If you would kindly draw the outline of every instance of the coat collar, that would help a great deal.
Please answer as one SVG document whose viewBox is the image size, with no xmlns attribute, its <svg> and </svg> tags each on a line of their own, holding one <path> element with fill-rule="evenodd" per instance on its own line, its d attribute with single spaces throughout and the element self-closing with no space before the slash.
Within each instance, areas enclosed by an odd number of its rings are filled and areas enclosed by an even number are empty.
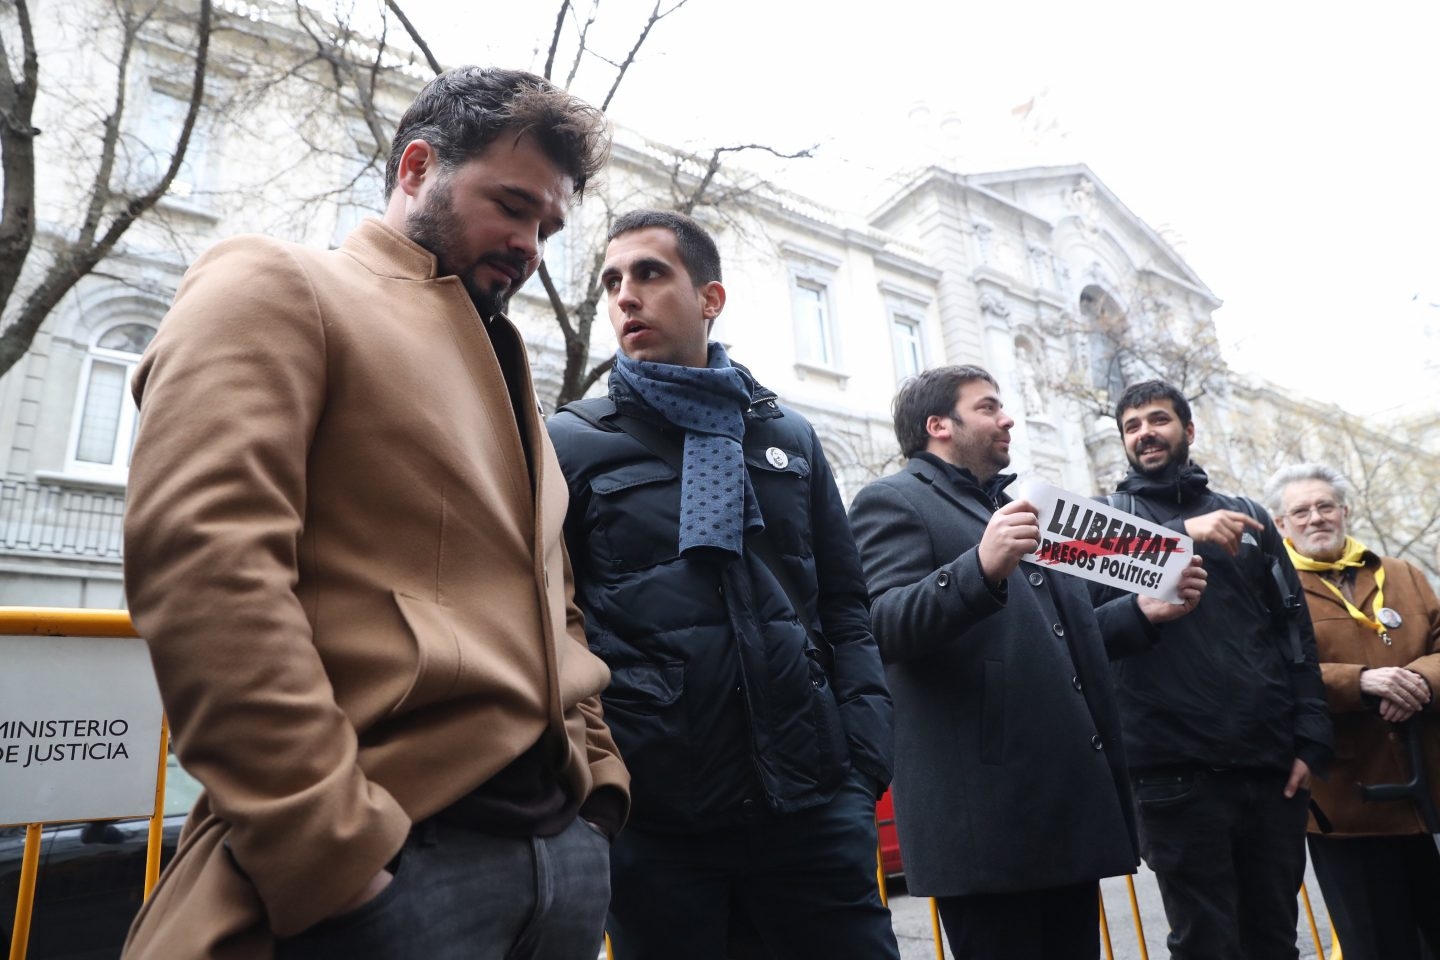
<svg viewBox="0 0 1440 960">
<path fill-rule="evenodd" d="M 378 218 L 364 219 L 343 241 L 340 250 L 354 259 L 373 274 L 393 279 L 421 281 L 447 279 L 438 276 L 438 260 L 433 254 Z M 498 312 L 492 320 L 501 320 L 514 326 L 505 314 Z M 517 328 L 516 337 L 520 336 Z"/>
<path fill-rule="evenodd" d="M 908 460 L 905 470 L 919 481 L 931 487 L 943 497 L 970 513 L 983 523 L 988 523 L 997 503 L 1005 502 L 1003 489 L 1016 478 L 1014 474 L 999 474 L 983 489 L 968 470 L 948 468 L 922 456 L 913 456 Z"/>
<path fill-rule="evenodd" d="M 373 273 L 393 279 L 432 280 L 437 278 L 437 261 L 434 255 L 398 231 L 376 218 L 367 218 L 347 236 L 340 249 Z"/>
</svg>

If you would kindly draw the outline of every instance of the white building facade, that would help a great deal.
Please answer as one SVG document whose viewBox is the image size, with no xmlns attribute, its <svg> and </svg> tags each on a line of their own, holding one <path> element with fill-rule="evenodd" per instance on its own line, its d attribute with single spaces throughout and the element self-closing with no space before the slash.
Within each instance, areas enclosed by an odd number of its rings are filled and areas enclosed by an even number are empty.
<svg viewBox="0 0 1440 960">
<path fill-rule="evenodd" d="M 1014 419 L 1013 467 L 1083 493 L 1111 488 L 1125 461 L 1106 400 L 1127 381 L 1162 371 L 1145 359 L 1164 344 L 1167 357 L 1199 358 L 1209 364 L 1196 410 L 1202 463 L 1208 449 L 1226 453 L 1217 480 L 1254 485 L 1263 456 L 1237 466 L 1235 436 L 1253 438 L 1256 419 L 1283 415 L 1307 427 L 1267 451 L 1275 456 L 1321 456 L 1339 411 L 1229 376 L 1214 349 L 1212 313 L 1221 302 L 1164 239 L 1134 215 L 1085 165 L 965 175 L 935 166 L 919 172 L 875 212 L 838 212 L 760 185 L 718 208 L 699 204 L 694 215 L 714 230 L 723 254 L 728 302 L 713 334 L 765 384 L 815 423 L 847 500 L 866 482 L 900 465 L 889 409 L 898 385 L 921 369 L 949 363 L 980 363 L 996 376 Z M 143 224 L 49 316 L 26 357 L 0 379 L 0 605 L 123 607 L 121 519 L 135 413 L 128 377 L 163 316 L 188 262 L 199 250 L 226 236 L 257 228 L 320 246 L 335 245 L 366 210 L 380 206 L 379 173 L 365 150 L 322 152 L 301 173 L 283 165 L 281 143 L 294 143 L 296 100 L 258 100 L 241 116 L 217 111 L 188 162 L 187 176 L 149 225 Z M 622 131 L 604 188 L 586 202 L 548 253 L 549 267 L 571 303 L 583 299 L 599 237 L 613 215 L 638 206 L 670 206 L 688 181 L 674 153 Z M 541 399 L 548 409 L 558 390 L 564 345 L 545 293 L 533 279 L 510 309 L 529 342 Z M 1440 436 L 1434 411 L 1415 416 L 1413 437 L 1400 438 L 1356 420 L 1365 442 L 1411 470 L 1419 458 L 1435 476 Z M 232 7 L 227 44 L 297 42 L 293 30 L 248 7 Z M 172 87 L 142 80 L 140 139 L 174 127 L 173 112 L 159 107 Z M 391 121 L 423 80 L 423 70 L 394 69 L 378 99 Z M 47 217 L 38 244 L 62 233 L 63 187 L 43 196 Z M 591 361 L 600 362 L 615 350 L 602 299 L 591 342 Z M 220 68 L 211 97 L 220 103 L 241 89 L 241 75 Z M 341 110 L 340 125 L 365 144 L 363 110 Z M 345 195 L 299 207 L 343 182 Z"/>
</svg>

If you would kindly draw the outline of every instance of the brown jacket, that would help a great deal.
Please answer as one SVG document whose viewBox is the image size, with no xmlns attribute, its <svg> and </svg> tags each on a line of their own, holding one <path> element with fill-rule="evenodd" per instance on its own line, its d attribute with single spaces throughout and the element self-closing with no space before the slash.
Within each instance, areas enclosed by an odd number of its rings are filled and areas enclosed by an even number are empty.
<svg viewBox="0 0 1440 960">
<path fill-rule="evenodd" d="M 132 618 L 150 646 L 178 756 L 206 786 L 174 859 L 130 933 L 127 958 L 268 958 L 274 935 L 292 935 L 338 910 L 398 851 L 410 827 L 483 783 L 542 737 L 551 744 L 564 788 L 581 799 L 601 784 L 628 790 L 628 777 L 601 716 L 598 697 L 610 674 L 587 647 L 561 538 L 568 489 L 534 403 L 520 404 L 537 476 L 532 481 L 495 349 L 458 278 L 437 278 L 433 256 L 374 219 L 360 226 L 338 251 L 321 252 L 255 236 L 222 242 L 195 262 L 133 380 L 142 418 L 133 456 L 126 519 L 126 582 Z M 534 396 L 517 334 L 514 366 L 525 371 L 524 397 Z"/>
<path fill-rule="evenodd" d="M 1335 758 L 1327 781 L 1315 780 L 1312 795 L 1333 826 L 1334 836 L 1411 834 L 1424 831 L 1422 822 L 1412 802 L 1363 802 L 1357 785 L 1406 782 L 1411 776 L 1405 746 L 1391 724 L 1381 719 L 1369 698 L 1361 699 L 1360 674 L 1364 667 L 1406 666 L 1424 676 L 1435 696 L 1420 718 L 1433 794 L 1440 805 L 1440 602 L 1422 572 L 1406 561 L 1367 554 L 1367 565 L 1357 572 L 1354 593 L 1357 608 L 1372 616 L 1376 562 L 1384 562 L 1384 604 L 1403 616 L 1401 627 L 1388 631 L 1393 645 L 1386 646 L 1373 629 L 1353 619 L 1316 572 L 1299 572 L 1315 633 L 1321 668 L 1335 731 Z M 1312 815 L 1308 830 L 1320 832 Z"/>
</svg>

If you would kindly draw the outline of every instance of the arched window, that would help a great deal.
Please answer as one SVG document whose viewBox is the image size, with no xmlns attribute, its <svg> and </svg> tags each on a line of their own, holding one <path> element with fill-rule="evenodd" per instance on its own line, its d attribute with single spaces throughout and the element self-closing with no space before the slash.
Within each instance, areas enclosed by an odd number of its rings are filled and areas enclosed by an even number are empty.
<svg viewBox="0 0 1440 960">
<path fill-rule="evenodd" d="M 1126 366 L 1126 341 L 1130 334 L 1124 310 L 1111 295 L 1093 283 L 1083 290 L 1080 299 L 1080 311 L 1087 329 L 1089 377 L 1091 388 L 1104 391 L 1112 401 L 1123 392 L 1129 378 Z"/>
<path fill-rule="evenodd" d="M 69 450 L 68 467 L 70 472 L 102 479 L 124 480 L 127 473 L 138 413 L 129 389 L 130 377 L 144 350 L 157 331 L 152 324 L 138 322 L 122 322 L 103 329 L 92 344 L 82 370 Z"/>
</svg>

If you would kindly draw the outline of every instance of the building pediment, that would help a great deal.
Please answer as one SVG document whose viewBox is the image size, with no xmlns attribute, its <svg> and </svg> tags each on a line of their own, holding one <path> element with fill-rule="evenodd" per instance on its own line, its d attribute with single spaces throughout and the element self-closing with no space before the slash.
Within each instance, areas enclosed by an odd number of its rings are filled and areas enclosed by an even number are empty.
<svg viewBox="0 0 1440 960">
<path fill-rule="evenodd" d="M 1132 212 L 1085 163 L 965 174 L 934 166 L 919 173 L 871 215 L 873 225 L 890 230 L 914 208 L 916 200 L 928 194 L 946 196 L 965 195 L 967 209 L 985 211 L 984 216 L 1022 221 L 1028 235 L 1042 234 L 1051 244 L 1087 245 L 1124 260 L 1137 273 L 1148 273 L 1188 289 L 1217 307 L 1221 302 L 1166 239 Z"/>
</svg>

